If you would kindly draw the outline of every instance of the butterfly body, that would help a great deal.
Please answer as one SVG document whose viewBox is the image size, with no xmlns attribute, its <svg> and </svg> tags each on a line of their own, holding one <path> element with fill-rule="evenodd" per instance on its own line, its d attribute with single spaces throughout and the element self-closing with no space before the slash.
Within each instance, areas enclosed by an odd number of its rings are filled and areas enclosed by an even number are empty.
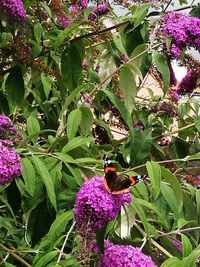
<svg viewBox="0 0 200 267">
<path fill-rule="evenodd" d="M 131 176 L 127 176 L 123 175 L 124 176 L 117 175 L 116 169 L 115 168 L 110 159 L 107 159 L 109 158 L 105 156 L 104 159 L 104 183 L 106 190 L 112 194 L 118 194 L 128 192 L 130 186 L 132 186 L 136 184 L 141 181 L 143 181 L 146 177 L 146 175 Z"/>
</svg>

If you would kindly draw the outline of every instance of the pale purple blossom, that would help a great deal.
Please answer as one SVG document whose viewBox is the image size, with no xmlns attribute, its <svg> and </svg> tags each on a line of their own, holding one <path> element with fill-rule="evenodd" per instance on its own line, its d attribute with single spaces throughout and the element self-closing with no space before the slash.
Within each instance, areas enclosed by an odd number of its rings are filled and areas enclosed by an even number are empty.
<svg viewBox="0 0 200 267">
<path fill-rule="evenodd" d="M 114 266 L 121 267 L 156 267 L 155 263 L 152 261 L 151 257 L 146 255 L 142 252 L 140 248 L 131 246 L 132 245 L 119 245 L 113 244 L 109 241 L 105 241 L 104 244 L 104 253 L 102 257 L 100 259 L 97 265 L 97 267 L 116 267 Z"/>
<path fill-rule="evenodd" d="M 3 185 L 10 182 L 13 178 L 18 176 L 20 175 L 22 170 L 22 166 L 20 162 L 20 158 L 16 151 L 13 147 L 13 143 L 11 141 L 5 140 L 0 140 L 0 185 Z"/>
<path fill-rule="evenodd" d="M 22 1 L 20 0 L 0 0 L 0 5 L 1 9 L 5 15 L 9 18 L 13 20 L 21 20 L 23 21 L 27 19 L 27 17 L 25 9 Z"/>
</svg>

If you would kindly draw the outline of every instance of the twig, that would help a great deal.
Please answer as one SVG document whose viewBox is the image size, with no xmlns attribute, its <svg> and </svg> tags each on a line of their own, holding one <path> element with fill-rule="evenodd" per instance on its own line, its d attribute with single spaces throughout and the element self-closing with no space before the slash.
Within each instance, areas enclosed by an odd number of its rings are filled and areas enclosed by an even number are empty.
<svg viewBox="0 0 200 267">
<path fill-rule="evenodd" d="M 75 221 L 74 221 L 68 232 L 65 237 L 65 240 L 64 241 L 61 249 L 57 260 L 57 264 L 56 265 L 60 262 L 61 258 L 62 255 L 67 241 L 71 232 L 73 229 L 75 225 Z"/>
<path fill-rule="evenodd" d="M 0 243 L 0 248 L 1 248 L 5 251 L 7 252 L 20 262 L 22 264 L 27 267 L 33 267 L 28 263 L 24 260 L 24 259 L 19 256 L 14 252 L 13 251 L 13 250 L 8 248 L 4 245 Z"/>
</svg>

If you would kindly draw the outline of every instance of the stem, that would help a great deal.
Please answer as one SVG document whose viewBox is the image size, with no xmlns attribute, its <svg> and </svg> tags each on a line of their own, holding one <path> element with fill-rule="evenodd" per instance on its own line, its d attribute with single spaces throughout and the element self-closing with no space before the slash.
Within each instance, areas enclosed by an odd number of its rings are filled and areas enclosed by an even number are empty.
<svg viewBox="0 0 200 267">
<path fill-rule="evenodd" d="M 181 131 L 192 127 L 195 126 L 195 123 L 191 123 L 193 124 L 188 125 L 173 131 L 170 133 L 166 135 L 169 136 L 170 134 L 170 136 L 175 134 Z"/>
<path fill-rule="evenodd" d="M 14 251 L 8 248 L 2 244 L 0 242 L 0 248 L 1 248 L 5 251 L 9 253 L 11 255 L 21 263 L 25 266 L 28 267 L 32 267 L 32 266 L 19 256 L 14 252 L 12 252 Z"/>
<path fill-rule="evenodd" d="M 152 235 L 151 237 L 163 236 L 167 236 L 173 234 L 179 234 L 184 232 L 188 232 L 198 230 L 200 229 L 200 226 L 196 226 L 198 227 L 193 227 L 182 229 L 178 229 L 168 232 L 169 233 L 164 233 L 158 230 L 157 231 L 161 234 L 157 235 Z"/>
<path fill-rule="evenodd" d="M 173 257 L 170 253 L 166 250 L 154 240 L 151 238 L 149 238 L 149 241 L 156 247 L 161 251 L 167 256 L 170 258 Z M 140 227 L 140 226 L 135 223 L 134 224 L 134 225 L 137 229 L 143 236 L 143 237 L 147 239 L 147 235 L 146 234 Z"/>
<path fill-rule="evenodd" d="M 57 260 L 57 264 L 56 265 L 60 262 L 62 254 L 63 254 L 64 248 L 69 237 L 69 236 L 75 225 L 75 221 L 74 221 L 67 234 L 66 235 L 66 236 L 61 249 Z"/>
<path fill-rule="evenodd" d="M 176 162 L 185 162 L 186 160 L 186 158 L 181 158 L 183 159 L 173 159 L 171 160 L 157 161 L 158 164 L 172 163 L 173 161 L 173 163 Z M 142 168 L 146 166 L 146 162 L 145 164 L 142 164 L 132 168 L 126 170 L 120 173 L 125 173 L 136 170 Z"/>
<path fill-rule="evenodd" d="M 117 68 L 109 75 L 98 85 L 94 88 L 94 89 L 90 94 L 92 97 L 94 93 L 101 88 L 103 84 L 109 80 L 116 72 L 117 70 L 118 72 L 121 68 L 130 63 L 141 56 L 153 49 L 158 47 L 162 44 L 160 43 L 158 44 L 157 44 L 151 47 L 149 46 L 147 49 L 136 56 L 132 58 L 128 61 L 123 64 Z"/>
</svg>

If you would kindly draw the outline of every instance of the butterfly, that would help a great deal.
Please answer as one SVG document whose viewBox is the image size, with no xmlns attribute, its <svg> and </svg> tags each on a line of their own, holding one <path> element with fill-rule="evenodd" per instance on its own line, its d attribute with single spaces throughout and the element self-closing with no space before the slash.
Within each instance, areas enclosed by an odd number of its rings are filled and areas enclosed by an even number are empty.
<svg viewBox="0 0 200 267">
<path fill-rule="evenodd" d="M 132 186 L 143 180 L 147 177 L 146 175 L 130 176 L 121 176 L 117 175 L 116 169 L 110 159 L 106 156 L 104 156 L 104 185 L 107 191 L 112 194 L 118 194 L 128 192 L 130 186 Z"/>
</svg>

